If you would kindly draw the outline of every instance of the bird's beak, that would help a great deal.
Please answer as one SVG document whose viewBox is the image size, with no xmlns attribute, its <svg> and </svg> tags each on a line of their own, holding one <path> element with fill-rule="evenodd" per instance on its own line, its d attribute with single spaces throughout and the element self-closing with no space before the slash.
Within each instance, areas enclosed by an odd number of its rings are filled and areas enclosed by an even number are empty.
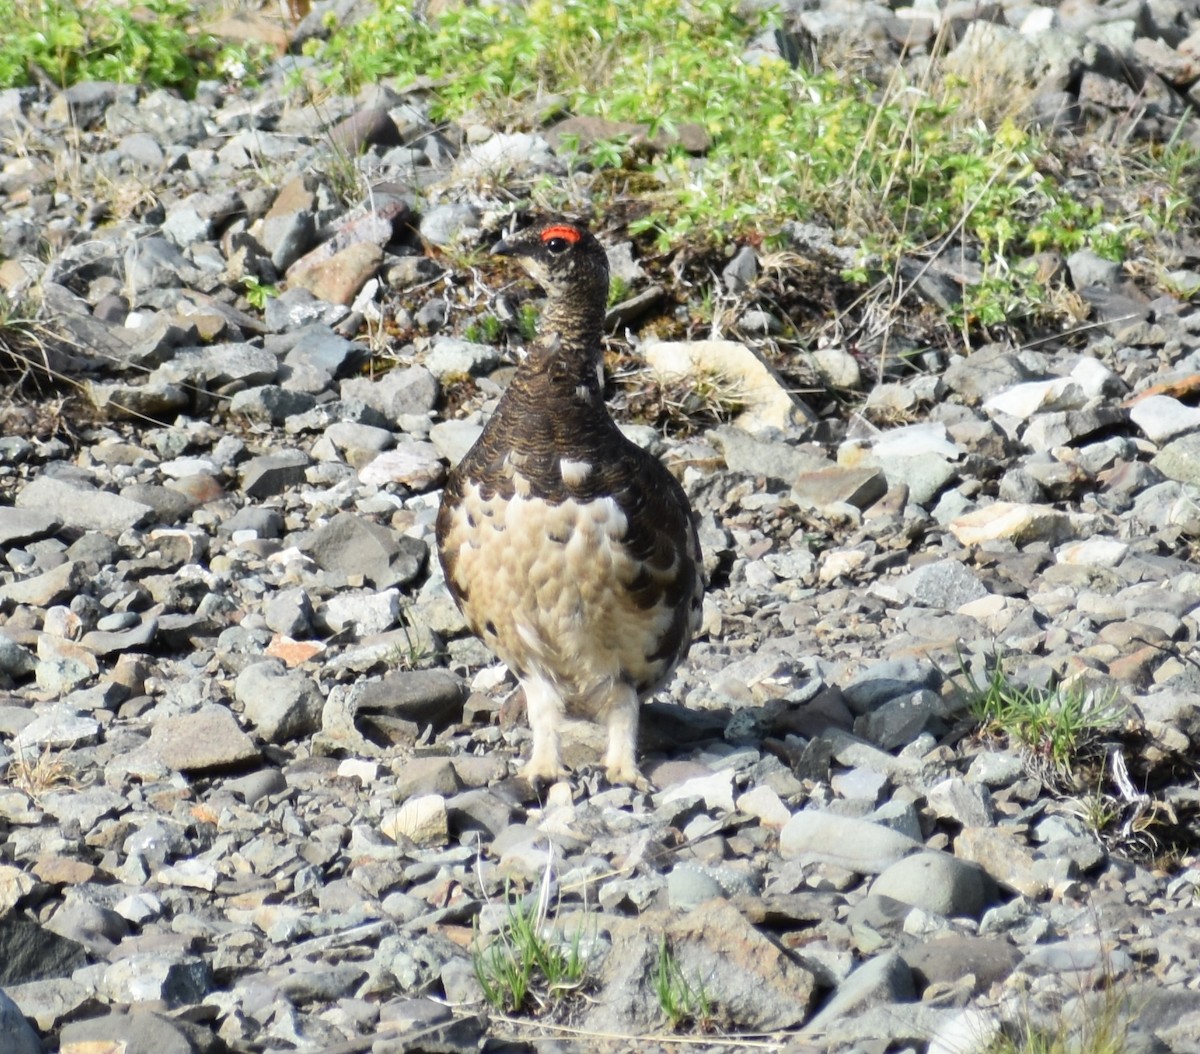
<svg viewBox="0 0 1200 1054">
<path fill-rule="evenodd" d="M 502 239 L 494 245 L 491 251 L 495 255 L 515 255 L 518 250 L 506 240 Z"/>
</svg>

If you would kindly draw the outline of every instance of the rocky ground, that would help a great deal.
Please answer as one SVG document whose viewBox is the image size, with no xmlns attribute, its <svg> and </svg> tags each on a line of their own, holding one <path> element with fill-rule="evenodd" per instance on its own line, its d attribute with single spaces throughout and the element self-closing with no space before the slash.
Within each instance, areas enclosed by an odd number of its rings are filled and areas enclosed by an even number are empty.
<svg viewBox="0 0 1200 1054">
<path fill-rule="evenodd" d="M 1116 1035 L 1117 1050 L 1200 1049 L 1196 741 L 1200 580 L 1190 560 L 1200 528 L 1200 317 L 1178 290 L 1200 288 L 1200 249 L 1185 237 L 1168 247 L 1176 296 L 1085 251 L 1064 262 L 1085 323 L 1029 347 L 989 344 L 965 356 L 931 345 L 912 370 L 886 375 L 833 341 L 787 366 L 859 397 L 796 396 L 762 362 L 776 351 L 755 248 L 735 246 L 720 281 L 739 310 L 725 341 L 638 342 L 638 320 L 671 310 L 640 245 L 604 230 L 632 300 L 614 308 L 614 355 L 731 384 L 737 415 L 684 436 L 629 426 L 680 474 L 698 511 L 710 582 L 702 634 L 668 692 L 646 709 L 642 754 L 653 792 L 608 788 L 596 773 L 597 733 L 580 727 L 566 756 L 579 775 L 540 796 L 513 775 L 529 740 L 508 677 L 464 631 L 430 551 L 444 469 L 468 447 L 511 370 L 512 354 L 482 318 L 513 319 L 528 290 L 485 259 L 511 204 L 485 177 L 501 160 L 510 180 L 553 174 L 587 191 L 540 136 L 431 126 L 419 93 L 332 101 L 318 111 L 290 97 L 283 70 L 252 91 L 203 86 L 195 100 L 110 84 L 0 92 L 0 286 L 9 298 L 41 297 L 44 327 L 11 323 L 0 335 L 11 362 L 0 470 L 0 1051 L 29 1052 L 768 1050 L 975 1052 L 1028 1026 Z M 1200 69 L 1196 11 L 1172 1 L 953 11 L 977 62 L 1003 63 L 1072 45 L 1076 65 L 1036 97 L 1066 125 L 1159 135 L 1182 116 Z M 1012 682 L 1037 690 L 1064 681 L 1097 727 L 1065 759 L 982 733 L 960 689 L 998 653 Z M 540 895 L 550 897 L 545 932 L 577 943 L 584 975 L 556 999 L 538 987 L 523 1013 L 501 1013 L 485 1002 L 474 964 L 482 948 Z M 912 19 L 863 3 L 790 14 L 817 46 L 868 38 L 884 53 L 933 33 L 939 11 Z M 376 190 L 352 209 L 331 190 L 331 142 L 356 151 Z M 617 405 L 670 402 L 690 385 L 650 380 L 613 389 Z M 829 232 L 797 226 L 796 249 L 828 264 Z M 655 991 L 665 946 L 675 966 L 675 1004 Z"/>
</svg>

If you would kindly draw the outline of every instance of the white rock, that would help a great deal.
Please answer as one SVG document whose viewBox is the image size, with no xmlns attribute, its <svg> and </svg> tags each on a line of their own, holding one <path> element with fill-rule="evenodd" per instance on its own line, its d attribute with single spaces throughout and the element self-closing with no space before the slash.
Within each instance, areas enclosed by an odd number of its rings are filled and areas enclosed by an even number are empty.
<svg viewBox="0 0 1200 1054">
<path fill-rule="evenodd" d="M 895 428 L 879 434 L 872 442 L 872 451 L 878 457 L 902 457 L 935 455 L 952 460 L 962 457 L 962 450 L 949 438 L 944 423 L 929 421 Z"/>
<path fill-rule="evenodd" d="M 377 762 L 355 758 L 346 758 L 338 765 L 337 775 L 342 778 L 352 778 L 357 779 L 364 785 L 369 785 L 374 783 L 378 776 L 379 767 Z"/>
<path fill-rule="evenodd" d="M 6 917 L 20 899 L 30 893 L 35 886 L 36 882 L 33 876 L 18 868 L 7 865 L 0 864 L 0 918 Z"/>
<path fill-rule="evenodd" d="M 155 880 L 163 885 L 197 889 L 213 892 L 220 880 L 220 874 L 213 865 L 200 859 L 191 858 L 181 860 L 175 864 L 161 869 L 155 873 Z"/>
<path fill-rule="evenodd" d="M 1160 443 L 1182 434 L 1200 429 L 1200 408 L 1189 407 L 1173 397 L 1162 395 L 1153 395 L 1140 400 L 1130 408 L 1129 415 L 1134 424 L 1153 442 Z"/>
<path fill-rule="evenodd" d="M 1107 394 L 1115 388 L 1123 389 L 1123 384 L 1118 376 L 1098 359 L 1084 355 L 1070 371 L 1070 377 L 1078 383 L 1087 397 L 1097 397 Z"/>
<path fill-rule="evenodd" d="M 353 624 L 358 637 L 366 637 L 383 632 L 395 624 L 400 610 L 399 590 L 394 587 L 378 593 L 366 592 L 338 594 L 330 598 L 320 611 L 320 616 L 328 627 L 336 633 Z"/>
<path fill-rule="evenodd" d="M 1087 396 L 1079 383 L 1069 377 L 1027 382 L 1013 386 L 986 399 L 982 406 L 988 413 L 1000 413 L 1026 421 L 1039 412 L 1071 410 L 1080 408 L 1086 404 Z"/>
<path fill-rule="evenodd" d="M 663 792 L 659 801 L 665 803 L 691 797 L 703 798 L 707 810 L 720 809 L 730 811 L 734 810 L 733 787 L 733 772 L 728 769 L 710 774 L 690 779 Z"/>
<path fill-rule="evenodd" d="M 868 554 L 859 550 L 833 550 L 822 554 L 818 574 L 819 581 L 823 584 L 827 584 L 836 580 L 840 577 L 852 573 L 862 567 L 868 561 Z"/>
<path fill-rule="evenodd" d="M 445 475 L 445 467 L 437 448 L 430 442 L 413 442 L 379 454 L 359 470 L 359 478 L 363 483 L 377 486 L 398 483 L 418 491 L 425 490 L 440 485 Z"/>
<path fill-rule="evenodd" d="M 380 825 L 382 833 L 397 842 L 401 837 L 409 839 L 419 845 L 437 845 L 446 843 L 448 835 L 448 821 L 444 796 L 437 794 L 431 794 L 414 797 L 405 802 L 400 809 L 386 816 Z"/>
<path fill-rule="evenodd" d="M 1032 541 L 1053 541 L 1086 533 L 1091 527 L 1096 517 L 1083 514 L 1071 514 L 1046 505 L 1005 502 L 994 502 L 955 518 L 947 527 L 962 545 L 976 545 L 999 539 L 1007 539 L 1019 545 Z"/>
<path fill-rule="evenodd" d="M 1067 545 L 1056 551 L 1056 563 L 1082 566 L 1115 567 L 1123 560 L 1130 548 L 1128 544 L 1114 539 L 1097 537 Z"/>
<path fill-rule="evenodd" d="M 776 792 L 766 785 L 760 785 L 738 796 L 735 803 L 738 811 L 758 818 L 766 827 L 781 828 L 790 820 L 792 814 Z"/>
<path fill-rule="evenodd" d="M 733 420 L 736 426 L 752 433 L 773 429 L 790 432 L 798 425 L 815 420 L 812 411 L 788 392 L 780 378 L 751 348 L 738 342 L 723 340 L 689 342 L 660 342 L 646 345 L 644 352 L 648 365 L 663 379 L 702 376 L 714 377 L 727 384 L 746 408 Z"/>
</svg>

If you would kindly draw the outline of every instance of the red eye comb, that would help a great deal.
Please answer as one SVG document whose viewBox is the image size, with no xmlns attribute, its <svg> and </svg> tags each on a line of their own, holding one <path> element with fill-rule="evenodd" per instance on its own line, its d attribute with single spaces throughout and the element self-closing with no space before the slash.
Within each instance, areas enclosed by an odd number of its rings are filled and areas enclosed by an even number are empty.
<svg viewBox="0 0 1200 1054">
<path fill-rule="evenodd" d="M 582 236 L 581 232 L 575 227 L 566 225 L 555 225 L 547 228 L 542 232 L 540 238 L 544 243 L 555 238 L 561 238 L 573 244 L 578 242 Z"/>
</svg>

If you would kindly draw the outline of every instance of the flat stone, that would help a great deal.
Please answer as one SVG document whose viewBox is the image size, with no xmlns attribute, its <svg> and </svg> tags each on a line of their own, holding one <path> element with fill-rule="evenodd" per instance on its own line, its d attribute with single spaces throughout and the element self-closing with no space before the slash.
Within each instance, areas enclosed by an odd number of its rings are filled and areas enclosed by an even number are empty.
<svg viewBox="0 0 1200 1054">
<path fill-rule="evenodd" d="M 1085 533 L 1095 518 L 1090 516 L 1065 512 L 1048 505 L 1027 504 L 997 501 L 953 519 L 948 526 L 950 531 L 963 545 L 973 546 L 1005 538 L 1018 546 L 1037 541 L 1057 542 L 1067 540 Z"/>
<path fill-rule="evenodd" d="M 352 512 L 341 512 L 316 531 L 309 544 L 309 551 L 315 561 L 325 570 L 348 575 L 361 575 L 377 589 L 405 585 L 414 580 L 424 567 L 428 554 L 428 545 L 423 540 L 400 534 L 390 528 Z"/>
<path fill-rule="evenodd" d="M 1170 396 L 1164 395 L 1152 395 L 1135 402 L 1129 409 L 1129 418 L 1152 442 L 1161 443 L 1172 439 L 1183 434 L 1200 430 L 1200 408 L 1189 406 Z"/>
<path fill-rule="evenodd" d="M 54 533 L 63 525 L 61 519 L 49 512 L 36 508 L 24 508 L 8 506 L 0 506 L 0 546 L 7 546 L 13 543 L 38 539 Z"/>
<path fill-rule="evenodd" d="M 498 349 L 490 345 L 472 342 L 450 337 L 436 337 L 423 362 L 426 370 L 439 380 L 470 375 L 484 375 L 496 368 L 500 361 Z"/>
<path fill-rule="evenodd" d="M 389 484 L 400 484 L 416 492 L 422 492 L 439 486 L 445 478 L 445 464 L 433 443 L 409 442 L 379 454 L 372 459 L 359 470 L 359 478 L 364 483 L 376 486 L 385 486 Z"/>
<path fill-rule="evenodd" d="M 298 449 L 253 458 L 240 468 L 241 489 L 248 498 L 259 499 L 274 496 L 293 486 L 304 482 L 306 469 L 311 462 L 308 456 Z"/>
<path fill-rule="evenodd" d="M 805 472 L 793 479 L 791 495 L 801 507 L 821 510 L 844 503 L 864 510 L 880 499 L 888 491 L 887 477 L 882 470 L 873 468 L 846 468 L 839 465 L 828 468 Z"/>
<path fill-rule="evenodd" d="M 260 754 L 253 742 L 239 727 L 230 710 L 218 705 L 206 705 L 193 713 L 159 719 L 153 726 L 148 746 L 152 753 L 170 768 L 184 772 L 194 772 L 227 767 L 257 760 Z"/>
<path fill-rule="evenodd" d="M 870 1007 L 910 1001 L 916 995 L 911 970 L 897 952 L 887 952 L 867 960 L 839 985 L 819 1012 L 806 1025 L 805 1031 L 819 1033 L 832 1023 L 846 1017 L 855 1015 Z"/>
<path fill-rule="evenodd" d="M 81 591 L 88 578 L 87 569 L 82 561 L 69 561 L 36 576 L 12 582 L 0 587 L 0 600 L 42 608 L 69 601 Z"/>
<path fill-rule="evenodd" d="M 150 507 L 84 483 L 70 482 L 45 475 L 35 478 L 18 492 L 15 503 L 18 508 L 34 509 L 56 518 L 66 525 L 87 530 L 122 530 L 139 525 L 152 514 Z"/>
<path fill-rule="evenodd" d="M 1037 866 L 1038 862 L 1033 851 L 1021 835 L 1003 827 L 986 827 L 982 828 L 964 828 L 954 841 L 954 853 L 960 859 L 977 864 L 984 869 L 1000 887 L 1032 897 L 1038 897 L 1048 890 L 1048 881 L 1044 871 Z"/>
<path fill-rule="evenodd" d="M 645 998 L 645 979 L 653 975 L 659 955 L 659 940 L 664 939 L 684 979 L 692 986 L 702 982 L 707 992 L 720 994 L 721 1009 L 744 1028 L 756 1032 L 771 1032 L 796 1026 L 807 1017 L 816 993 L 815 976 L 761 934 L 726 900 L 713 898 L 679 918 L 652 912 L 635 919 L 610 919 L 614 943 L 599 974 L 600 991 L 584 1021 L 587 1028 L 599 1031 L 642 1032 L 661 1026 L 663 1013 L 654 999 Z"/>
<path fill-rule="evenodd" d="M 38 715 L 18 733 L 13 742 L 18 750 L 25 751 L 33 748 L 58 749 L 94 743 L 99 739 L 101 726 L 98 720 L 63 703 L 52 703 L 39 708 Z"/>
<path fill-rule="evenodd" d="M 881 825 L 864 820 L 813 810 L 804 810 L 793 815 L 780 832 L 779 851 L 783 859 L 794 859 L 804 863 L 822 863 L 835 865 L 860 874 L 878 874 L 902 858 L 923 848 L 922 843 Z"/>
<path fill-rule="evenodd" d="M 924 606 L 955 610 L 965 604 L 988 595 L 988 588 L 959 560 L 947 559 L 924 564 L 898 579 L 894 584 L 896 589 L 911 600 Z"/>
<path fill-rule="evenodd" d="M 202 1025 L 142 1009 L 134 1009 L 124 1013 L 115 1013 L 74 1021 L 64 1026 L 59 1037 L 62 1052 L 76 1051 L 80 1054 L 103 1054 L 120 1049 L 121 1054 L 193 1054 L 210 1049 L 213 1033 Z"/>
<path fill-rule="evenodd" d="M 80 943 L 59 935 L 28 919 L 9 917 L 0 920 L 0 984 L 5 986 L 68 976 L 87 961 L 86 950 Z"/>
</svg>

